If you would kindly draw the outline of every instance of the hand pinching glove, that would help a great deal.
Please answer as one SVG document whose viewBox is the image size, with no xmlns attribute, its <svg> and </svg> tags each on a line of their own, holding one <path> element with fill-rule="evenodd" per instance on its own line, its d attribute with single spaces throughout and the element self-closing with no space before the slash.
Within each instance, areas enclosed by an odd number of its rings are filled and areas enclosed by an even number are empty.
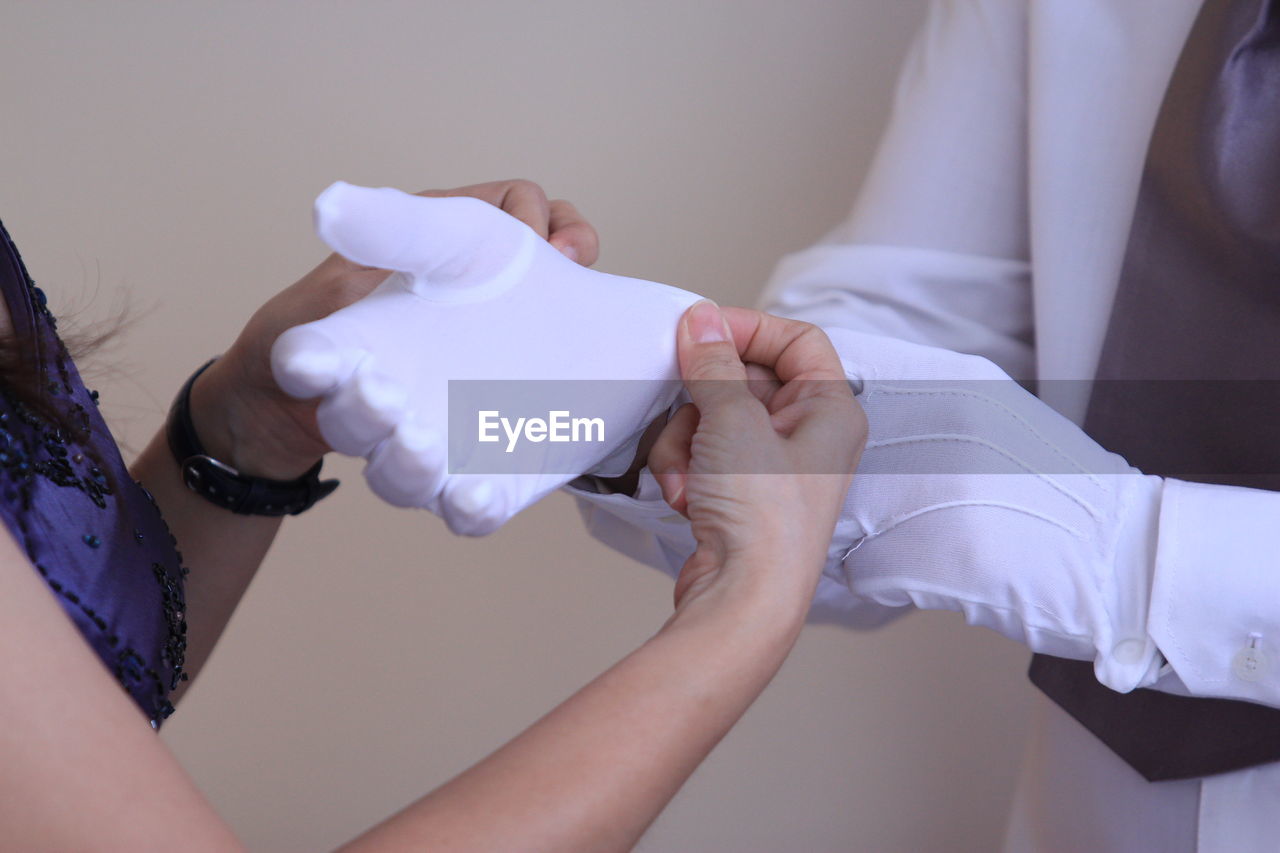
<svg viewBox="0 0 1280 853">
<path fill-rule="evenodd" d="M 471 198 L 425 198 L 386 188 L 371 189 L 338 182 L 322 192 L 315 203 L 316 231 L 336 252 L 357 263 L 394 272 L 364 299 L 322 319 L 286 330 L 272 348 L 272 370 L 282 390 L 299 399 L 321 398 L 316 417 L 323 437 L 335 451 L 368 459 L 364 474 L 374 492 L 394 505 L 425 508 L 443 517 L 454 533 L 483 536 L 573 477 L 589 471 L 612 476 L 625 470 L 642 429 L 670 405 L 679 389 L 674 337 L 679 316 L 699 296 L 661 284 L 595 272 L 570 261 L 523 223 L 487 203 Z M 533 400 L 584 400 L 589 410 L 570 413 L 588 422 L 577 440 L 552 441 L 546 431 L 554 412 L 543 412 L 541 431 L 526 418 L 523 438 L 511 429 Z M 493 453 L 520 444 L 518 465 L 495 467 Z M 507 418 L 501 407 L 504 399 L 520 410 Z"/>
</svg>

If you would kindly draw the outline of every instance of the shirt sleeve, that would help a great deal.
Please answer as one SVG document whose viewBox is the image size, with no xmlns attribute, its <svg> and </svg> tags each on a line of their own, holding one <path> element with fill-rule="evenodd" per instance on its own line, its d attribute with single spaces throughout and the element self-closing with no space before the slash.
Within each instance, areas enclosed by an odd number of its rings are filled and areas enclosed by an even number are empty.
<svg viewBox="0 0 1280 853">
<path fill-rule="evenodd" d="M 1016 379 L 1034 376 L 1027 201 L 1027 15 L 1025 2 L 1005 0 L 935 0 L 900 73 L 890 121 L 851 215 L 815 246 L 783 259 L 760 300 L 763 310 L 829 327 L 836 326 L 987 357 Z"/>
</svg>

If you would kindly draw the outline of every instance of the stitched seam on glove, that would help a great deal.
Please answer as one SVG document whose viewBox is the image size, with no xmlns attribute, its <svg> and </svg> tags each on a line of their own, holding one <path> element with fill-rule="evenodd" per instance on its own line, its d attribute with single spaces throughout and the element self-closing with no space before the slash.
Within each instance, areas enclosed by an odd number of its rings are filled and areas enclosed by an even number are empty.
<svg viewBox="0 0 1280 853">
<path fill-rule="evenodd" d="M 1096 520 L 1100 517 L 1099 509 L 1046 473 L 1034 468 L 1028 463 L 1001 447 L 985 439 L 963 434 L 932 434 L 881 440 L 867 443 L 866 450 L 915 443 L 966 443 L 979 445 L 1000 455 L 1013 462 L 1027 472 L 1048 483 L 1055 489 L 1078 505 Z"/>
<path fill-rule="evenodd" d="M 911 511 L 889 519 L 874 526 L 875 528 L 863 536 L 860 544 L 887 533 L 903 523 L 933 511 L 959 507 L 986 507 L 1009 510 L 1030 516 L 1060 528 L 1081 541 L 1087 540 L 1084 534 L 1058 520 L 1015 504 L 995 501 L 963 500 L 942 503 Z"/>
<path fill-rule="evenodd" d="M 890 385 L 879 383 L 868 395 L 879 393 L 907 396 L 931 396 L 935 397 L 946 396 L 963 397 L 986 403 L 1000 410 L 1025 428 L 1046 447 L 1104 491 L 1108 491 L 1106 485 L 1093 473 L 1087 470 L 1055 444 L 1046 439 L 1034 426 L 1004 404 L 986 395 L 968 391 L 946 390 L 909 390 Z"/>
</svg>

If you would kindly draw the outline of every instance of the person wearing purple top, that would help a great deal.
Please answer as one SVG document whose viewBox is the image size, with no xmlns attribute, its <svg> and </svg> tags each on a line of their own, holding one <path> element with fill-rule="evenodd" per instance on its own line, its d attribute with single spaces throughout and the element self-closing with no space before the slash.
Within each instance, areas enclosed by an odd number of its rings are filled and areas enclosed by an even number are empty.
<svg viewBox="0 0 1280 853">
<path fill-rule="evenodd" d="M 86 389 L 58 336 L 44 293 L 33 284 L 7 232 L 0 223 L 0 287 L 16 339 L 26 343 L 23 353 L 47 407 L 44 412 L 7 385 L 0 388 L 0 510 L 8 529 L 92 648 L 156 728 L 174 709 L 168 695 L 185 679 L 186 624 L 182 559 L 150 493 L 130 478 L 97 407 L 97 393 Z"/>
<path fill-rule="evenodd" d="M 387 275 L 334 256 L 258 310 L 229 351 L 199 370 L 178 394 L 166 426 L 130 467 L 125 463 L 59 335 L 53 314 L 0 226 L 0 458 L 0 509 L 9 535 L 0 537 L 0 848 L 17 850 L 231 850 L 241 846 L 154 734 L 203 664 L 271 543 L 283 516 L 306 510 L 335 486 L 317 477 L 326 447 L 316 428 L 314 405 L 285 398 L 271 380 L 268 353 L 280 331 L 325 315 L 363 296 Z M 493 755 L 355 840 L 345 849 L 629 849 L 682 783 L 765 687 L 793 646 L 815 591 L 833 525 L 866 437 L 865 422 L 827 337 L 814 326 L 742 309 L 724 312 L 704 300 L 684 314 L 677 335 L 682 374 L 719 381 L 689 387 L 702 416 L 695 435 L 683 435 L 690 467 L 680 505 L 701 544 L 675 586 L 675 612 L 650 640 Z M 567 202 L 548 202 L 538 186 L 520 181 L 485 184 L 445 193 L 483 198 L 523 220 L 566 254 L 590 265 L 596 256 L 595 232 Z M 774 367 L 785 391 L 759 400 L 745 383 L 747 361 Z M 825 470 L 831 474 L 722 476 L 764 459 L 777 471 Z M 793 497 L 783 508 L 775 500 L 780 485 Z"/>
</svg>

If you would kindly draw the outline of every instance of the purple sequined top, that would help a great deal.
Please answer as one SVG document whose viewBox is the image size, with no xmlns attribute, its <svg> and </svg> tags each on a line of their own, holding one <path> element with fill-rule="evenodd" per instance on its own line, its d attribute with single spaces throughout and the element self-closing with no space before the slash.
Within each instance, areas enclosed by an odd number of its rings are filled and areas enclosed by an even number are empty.
<svg viewBox="0 0 1280 853">
<path fill-rule="evenodd" d="M 156 727 L 174 711 L 168 696 L 182 679 L 186 629 L 183 576 L 180 553 L 150 494 L 131 478 L 118 449 L 97 408 L 97 393 L 86 389 L 57 333 L 43 293 L 32 282 L 7 232 L 0 223 L 0 287 L 23 351 L 36 359 L 41 406 L 22 402 L 12 388 L 0 384 L 0 514 L 12 535 L 93 650 Z"/>
</svg>

